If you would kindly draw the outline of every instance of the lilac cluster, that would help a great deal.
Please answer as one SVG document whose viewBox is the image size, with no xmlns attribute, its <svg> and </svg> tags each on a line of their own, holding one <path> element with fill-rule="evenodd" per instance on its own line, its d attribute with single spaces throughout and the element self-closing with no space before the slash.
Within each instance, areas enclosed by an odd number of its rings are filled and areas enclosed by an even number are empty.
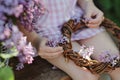
<svg viewBox="0 0 120 80">
<path fill-rule="evenodd" d="M 21 68 L 20 68 L 22 64 L 23 65 L 23 63 L 26 63 L 31 64 L 34 59 L 33 58 L 34 54 L 35 56 L 34 49 L 29 41 L 29 43 L 27 43 L 26 38 L 27 37 L 21 37 L 21 38 L 18 44 L 17 48 L 19 52 L 18 56 L 20 63 L 18 64 L 21 64 L 19 67 L 17 64 L 17 70 L 23 69 Z"/>
<path fill-rule="evenodd" d="M 41 17 L 41 15 L 42 15 L 44 14 L 46 10 L 43 6 L 39 0 L 0 0 L 0 26 L 3 26 L 5 22 L 6 23 L 9 19 L 17 18 L 17 20 L 21 22 L 27 30 L 31 31 L 32 30 L 35 23 L 37 19 Z"/>
<path fill-rule="evenodd" d="M 13 17 L 16 18 L 18 18 L 23 11 L 23 5 L 19 3 L 21 2 L 18 2 L 21 0 L 0 0 L 0 32 L 1 36 L 0 37 L 0 41 L 1 41 L 5 40 L 9 38 L 11 34 L 10 35 L 11 32 L 9 31 L 11 31 L 9 26 L 6 24 L 9 24 L 9 21 L 13 19 Z"/>
<path fill-rule="evenodd" d="M 86 47 L 85 45 L 82 45 L 79 51 L 79 54 L 83 56 L 83 58 L 90 60 L 91 60 L 90 56 L 93 54 L 94 48 L 93 46 Z"/>
<path fill-rule="evenodd" d="M 43 14 L 47 11 L 46 10 L 40 2 L 39 0 L 29 0 L 29 1 L 25 3 L 23 10 L 23 12 L 20 16 L 20 19 L 19 19 L 22 24 L 27 30 L 31 31 L 34 27 L 34 26 L 39 18 L 43 15 L 45 15 Z"/>
<path fill-rule="evenodd" d="M 28 63 L 28 64 L 32 63 L 33 59 L 32 57 L 34 54 L 34 50 L 31 44 L 32 43 L 27 42 L 26 37 L 24 37 L 22 33 L 21 33 L 17 27 L 16 21 L 22 23 L 22 25 L 24 25 L 27 30 L 31 31 L 33 29 L 33 25 L 36 21 L 35 20 L 39 17 L 40 17 L 41 14 L 42 16 L 45 10 L 41 4 L 38 0 L 0 0 L 0 43 L 4 43 L 4 45 L 2 45 L 7 47 L 7 49 L 11 49 L 14 45 L 18 51 L 18 56 L 21 63 Z"/>
<path fill-rule="evenodd" d="M 27 37 L 21 37 L 21 38 L 18 44 L 20 46 L 17 46 L 17 50 L 18 49 L 20 54 L 18 54 L 20 62 L 24 63 L 28 63 L 28 64 L 32 63 L 34 54 L 34 50 L 31 44 L 32 43 L 27 43 L 26 38 Z"/>
<path fill-rule="evenodd" d="M 8 49 L 13 48 L 11 47 L 16 46 L 16 48 L 18 51 L 18 57 L 21 63 L 28 63 L 28 64 L 32 63 L 33 60 L 34 50 L 30 42 L 27 42 L 25 35 L 24 37 L 23 34 L 18 30 L 17 25 L 16 27 L 13 23 L 12 25 L 12 22 L 10 22 L 6 24 L 9 28 L 11 33 L 10 39 L 9 37 L 7 40 L 4 40 L 4 46 L 8 47 L 6 48 Z"/>
<path fill-rule="evenodd" d="M 103 51 L 99 56 L 99 61 L 101 62 L 105 62 L 113 64 L 112 65 L 112 66 L 116 65 L 116 64 L 120 57 L 119 56 L 119 55 L 112 54 L 110 50 L 105 50 L 107 51 Z"/>
<path fill-rule="evenodd" d="M 6 15 L 10 16 L 14 15 L 12 16 L 18 17 L 19 17 L 19 16 L 23 11 L 23 4 L 22 6 L 21 1 L 24 1 L 22 0 L 0 0 L 0 13 L 6 17 Z"/>
</svg>

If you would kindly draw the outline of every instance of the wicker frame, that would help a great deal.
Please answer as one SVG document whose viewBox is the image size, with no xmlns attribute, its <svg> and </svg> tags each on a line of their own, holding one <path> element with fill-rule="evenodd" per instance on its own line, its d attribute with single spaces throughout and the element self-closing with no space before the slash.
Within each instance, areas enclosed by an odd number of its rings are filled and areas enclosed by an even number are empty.
<svg viewBox="0 0 120 80">
<path fill-rule="evenodd" d="M 75 53 L 72 49 L 71 38 L 70 40 L 72 32 L 75 32 L 76 30 L 85 28 L 87 27 L 80 27 L 84 25 L 86 25 L 82 22 L 81 21 L 76 24 L 74 24 L 74 20 L 70 20 L 64 24 L 61 31 L 62 31 L 64 37 L 67 37 L 68 41 L 67 40 L 64 44 L 62 43 L 58 44 L 63 47 L 64 51 L 63 53 L 65 57 L 67 60 L 70 59 L 77 65 L 81 67 L 85 67 L 93 73 L 98 74 L 99 74 L 113 70 L 118 67 L 120 67 L 120 60 L 117 60 L 117 62 L 115 66 L 111 66 L 113 65 L 109 62 L 110 63 L 100 62 L 96 60 L 88 60 L 84 58 L 76 52 Z M 110 20 L 106 18 L 105 18 L 101 25 L 102 26 L 104 26 L 107 31 L 114 37 L 117 43 L 117 45 L 120 51 L 120 29 L 115 23 Z"/>
</svg>

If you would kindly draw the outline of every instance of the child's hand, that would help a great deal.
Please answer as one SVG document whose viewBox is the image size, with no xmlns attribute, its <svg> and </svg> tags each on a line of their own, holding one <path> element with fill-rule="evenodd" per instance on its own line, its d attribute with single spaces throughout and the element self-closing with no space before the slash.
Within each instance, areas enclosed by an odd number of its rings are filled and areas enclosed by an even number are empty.
<svg viewBox="0 0 120 80">
<path fill-rule="evenodd" d="M 83 16 L 83 21 L 87 24 L 85 25 L 91 28 L 94 28 L 99 27 L 99 26 L 104 19 L 103 14 L 104 13 L 100 10 L 94 5 L 87 5 L 84 10 L 85 14 Z"/>
<path fill-rule="evenodd" d="M 54 47 L 49 47 L 45 45 L 47 41 L 47 39 L 43 38 L 45 39 L 42 39 L 39 49 L 38 53 L 42 58 L 47 59 L 53 59 L 59 57 L 63 52 L 63 48 L 61 47 L 56 47 L 52 48 Z"/>
</svg>

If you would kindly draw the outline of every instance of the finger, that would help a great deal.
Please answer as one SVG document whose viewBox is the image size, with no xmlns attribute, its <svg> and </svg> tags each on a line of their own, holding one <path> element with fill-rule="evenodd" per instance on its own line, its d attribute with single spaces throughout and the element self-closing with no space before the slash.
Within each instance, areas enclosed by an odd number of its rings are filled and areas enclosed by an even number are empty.
<svg viewBox="0 0 120 80">
<path fill-rule="evenodd" d="M 100 20 L 102 22 L 104 18 L 102 13 L 100 13 L 96 15 L 96 17 L 88 21 L 90 22 L 87 23 L 91 23 L 95 24 L 99 23 Z"/>
<path fill-rule="evenodd" d="M 63 51 L 60 51 L 52 54 L 53 57 L 57 57 L 63 54 Z"/>
<path fill-rule="evenodd" d="M 100 18 L 98 19 L 92 19 L 87 23 L 90 24 L 97 24 L 102 22 L 103 21 L 102 17 L 100 20 Z"/>
<path fill-rule="evenodd" d="M 100 23 L 98 24 L 87 24 L 87 26 L 91 28 L 95 28 L 99 27 Z"/>
<path fill-rule="evenodd" d="M 41 46 L 45 46 L 48 40 L 45 38 L 44 37 L 41 41 L 40 47 Z"/>
<path fill-rule="evenodd" d="M 52 53 L 42 53 L 40 56 L 45 59 L 53 59 L 59 57 L 61 55 L 62 55 L 63 52 L 61 50 L 60 52 Z"/>
<path fill-rule="evenodd" d="M 52 59 L 52 57 L 45 56 L 41 56 L 41 58 L 46 59 Z"/>
<path fill-rule="evenodd" d="M 44 47 L 42 47 L 41 50 L 47 53 L 52 53 L 56 52 L 63 51 L 63 48 L 61 47 L 53 47 L 55 48 L 46 46 Z"/>
<path fill-rule="evenodd" d="M 101 22 L 101 19 L 92 19 L 87 23 L 91 24 L 95 24 L 99 23 L 100 20 Z"/>
<path fill-rule="evenodd" d="M 50 53 L 40 53 L 38 54 L 42 57 L 51 57 L 58 56 L 64 52 L 62 51 L 58 51 L 60 52 Z"/>
<path fill-rule="evenodd" d="M 90 23 L 86 24 L 87 26 L 94 25 L 100 25 L 101 23 L 101 21 L 96 22 L 98 23 Z"/>
<path fill-rule="evenodd" d="M 91 18 L 91 14 L 89 13 L 85 13 L 85 15 L 83 17 L 86 19 L 90 19 Z"/>
<path fill-rule="evenodd" d="M 84 17 L 83 15 L 83 20 L 82 21 L 86 23 L 88 23 L 88 22 L 91 18 L 91 14 L 89 13 L 85 13 Z"/>
</svg>

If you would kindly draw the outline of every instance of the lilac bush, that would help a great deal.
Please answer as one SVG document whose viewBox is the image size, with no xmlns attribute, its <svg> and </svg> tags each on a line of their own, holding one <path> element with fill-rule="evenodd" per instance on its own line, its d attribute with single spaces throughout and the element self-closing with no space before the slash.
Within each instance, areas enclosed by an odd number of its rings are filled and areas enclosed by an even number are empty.
<svg viewBox="0 0 120 80">
<path fill-rule="evenodd" d="M 39 17 L 44 14 L 45 10 L 43 6 L 39 0 L 0 0 L 0 68 L 4 66 L 5 66 L 5 64 L 1 66 L 1 64 L 5 63 L 7 61 L 3 61 L 10 58 L 14 56 L 17 56 L 20 62 L 20 64 L 28 63 L 28 64 L 32 63 L 33 59 L 33 55 L 35 54 L 34 49 L 30 42 L 27 42 L 27 37 L 23 36 L 22 32 L 19 31 L 17 23 L 18 22 L 23 25 L 26 30 L 31 31 L 33 30 L 35 22 L 36 22 L 37 18 L 41 18 Z"/>
</svg>

